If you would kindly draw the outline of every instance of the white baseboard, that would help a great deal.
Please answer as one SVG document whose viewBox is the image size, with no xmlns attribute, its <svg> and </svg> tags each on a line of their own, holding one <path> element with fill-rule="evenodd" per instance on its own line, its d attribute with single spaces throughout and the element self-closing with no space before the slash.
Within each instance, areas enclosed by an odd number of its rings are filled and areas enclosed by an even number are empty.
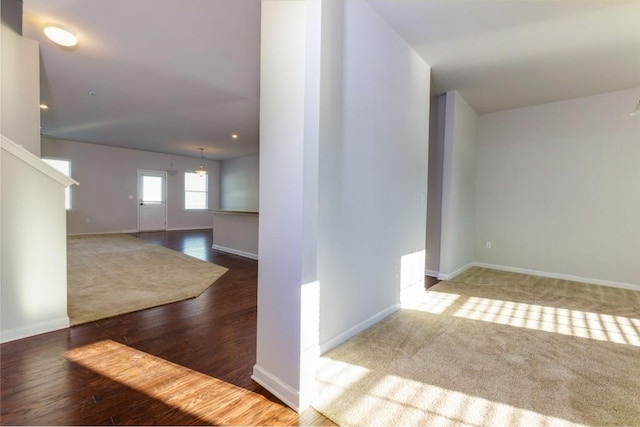
<svg viewBox="0 0 640 427">
<path fill-rule="evenodd" d="M 596 285 L 620 288 L 629 290 L 640 291 L 640 285 L 628 283 L 589 278 L 578 276 L 556 273 L 521 268 L 498 265 L 478 262 L 474 262 L 473 266 L 510 272 L 526 274 L 556 279 L 565 280 Z"/>
<path fill-rule="evenodd" d="M 462 273 L 470 268 L 476 264 L 474 263 L 470 263 L 466 265 L 453 272 L 448 274 L 444 274 L 440 272 L 437 277 L 440 280 L 450 280 Z"/>
<path fill-rule="evenodd" d="M 281 400 L 288 406 L 298 413 L 305 409 L 300 407 L 300 395 L 297 391 L 264 368 L 257 364 L 254 365 L 252 379 L 269 391 Z"/>
<path fill-rule="evenodd" d="M 140 231 L 136 229 L 129 229 L 131 230 L 109 231 L 94 232 L 78 233 L 68 233 L 68 236 L 75 236 L 98 235 L 105 235 L 122 234 L 143 233 L 148 231 Z M 147 232 L 170 231 L 183 231 L 213 229 L 213 226 L 200 226 L 198 227 L 170 227 L 165 230 L 149 231 Z"/>
<path fill-rule="evenodd" d="M 431 270 L 427 269 L 425 271 L 425 275 L 431 277 L 438 278 L 439 274 L 439 272 L 435 270 Z"/>
<path fill-rule="evenodd" d="M 75 233 L 69 233 L 66 235 L 71 236 L 78 236 L 99 235 L 108 235 L 121 234 L 125 234 L 138 233 L 138 230 L 123 230 L 119 231 L 107 231 L 97 232 Z"/>
<path fill-rule="evenodd" d="M 36 324 L 14 329 L 0 331 L 0 343 L 3 343 L 29 337 L 62 329 L 68 328 L 70 325 L 69 316 L 58 318 Z"/>
<path fill-rule="evenodd" d="M 229 253 L 251 259 L 258 260 L 258 254 L 251 253 L 235 249 L 213 244 L 212 249 L 220 251 Z"/>
<path fill-rule="evenodd" d="M 340 345 L 359 333 L 367 329 L 402 308 L 400 304 L 395 304 L 375 314 L 364 321 L 333 338 L 321 344 L 320 347 L 321 355 Z"/>
</svg>

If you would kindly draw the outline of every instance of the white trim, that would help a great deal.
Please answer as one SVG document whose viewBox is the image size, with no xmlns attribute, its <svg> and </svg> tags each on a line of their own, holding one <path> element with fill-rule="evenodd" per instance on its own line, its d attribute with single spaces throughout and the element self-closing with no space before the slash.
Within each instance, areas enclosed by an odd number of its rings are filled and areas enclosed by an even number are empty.
<svg viewBox="0 0 640 427">
<path fill-rule="evenodd" d="M 348 340 L 359 333 L 367 329 L 402 308 L 400 304 L 395 304 L 381 311 L 362 322 L 337 336 L 321 344 L 320 347 L 321 354 L 324 354 Z"/>
<path fill-rule="evenodd" d="M 470 263 L 460 268 L 452 273 L 448 274 L 439 273 L 437 277 L 437 279 L 442 280 L 450 280 L 462 273 L 470 268 L 476 264 L 474 263 Z"/>
<path fill-rule="evenodd" d="M 298 413 L 305 409 L 300 407 L 300 393 L 279 378 L 262 367 L 259 364 L 254 365 L 252 379 L 269 391 L 281 400 L 288 406 Z"/>
<path fill-rule="evenodd" d="M 251 259 L 258 260 L 258 254 L 251 253 L 235 249 L 213 244 L 212 249 L 220 251 L 229 253 Z"/>
<path fill-rule="evenodd" d="M 65 316 L 59 318 L 15 329 L 4 330 L 0 332 L 0 343 L 3 343 L 29 337 L 67 328 L 70 326 L 69 316 Z"/>
<path fill-rule="evenodd" d="M 7 152 L 42 173 L 46 176 L 57 182 L 64 187 L 68 187 L 72 185 L 78 185 L 78 182 L 60 172 L 26 149 L 3 135 L 0 135 L 0 147 Z"/>
<path fill-rule="evenodd" d="M 425 269 L 425 275 L 431 277 L 438 278 L 439 274 L 439 272 L 435 270 L 433 270 Z"/>
<path fill-rule="evenodd" d="M 213 229 L 213 226 L 193 226 L 191 227 L 167 227 L 166 231 L 183 231 L 207 229 Z"/>
<path fill-rule="evenodd" d="M 125 230 L 117 231 L 109 231 L 78 233 L 69 233 L 68 236 L 98 235 L 121 234 L 132 234 L 152 232 L 177 231 L 202 230 L 214 229 L 212 228 L 214 227 L 203 226 L 199 227 L 173 227 L 166 230 L 150 231 L 140 231 L 136 229 Z"/>
<path fill-rule="evenodd" d="M 128 234 L 139 233 L 139 231 L 134 229 L 131 230 L 113 231 L 91 232 L 75 233 L 70 233 L 66 235 L 69 236 L 77 236 L 98 235 L 103 235 L 124 234 Z"/>
<path fill-rule="evenodd" d="M 472 266 L 517 273 L 526 274 L 550 278 L 597 285 L 640 291 L 640 284 L 635 284 L 598 279 L 588 278 L 578 276 L 527 269 L 521 268 L 498 265 L 478 262 L 474 262 Z"/>
</svg>

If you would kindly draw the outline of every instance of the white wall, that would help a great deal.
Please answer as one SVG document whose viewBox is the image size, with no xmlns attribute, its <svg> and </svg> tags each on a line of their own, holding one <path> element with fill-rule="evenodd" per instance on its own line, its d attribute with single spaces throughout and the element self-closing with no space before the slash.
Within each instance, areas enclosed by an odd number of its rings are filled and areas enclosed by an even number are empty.
<svg viewBox="0 0 640 427">
<path fill-rule="evenodd" d="M 1 307 L 0 338 L 2 342 L 63 328 L 68 326 L 66 290 L 66 231 L 64 201 L 64 187 L 52 177 L 60 174 L 38 159 L 40 148 L 39 125 L 39 53 L 37 43 L 23 38 L 9 28 L 8 20 L 20 18 L 22 4 L 3 2 L 3 7 L 8 5 L 13 13 L 9 16 L 3 12 L 1 36 L 1 114 L 2 152 L 0 156 L 0 193 L 2 199 L 0 205 L 0 303 Z M 52 172 L 48 177 L 38 167 Z M 16 28 L 20 28 L 19 23 L 14 23 Z"/>
<path fill-rule="evenodd" d="M 324 352 L 398 309 L 401 286 L 424 285 L 430 73 L 430 68 L 367 2 L 325 2 L 323 9 L 323 28 L 319 189 L 318 276 L 320 284 L 320 342 Z"/>
<path fill-rule="evenodd" d="M 476 167 L 478 114 L 460 95 L 456 90 L 446 94 L 444 147 L 442 187 L 440 279 L 449 279 L 470 265 L 475 259 L 475 239 Z"/>
<path fill-rule="evenodd" d="M 67 214 L 69 234 L 116 232 L 129 232 L 137 230 L 138 191 L 137 186 L 137 169 L 165 171 L 175 171 L 168 174 L 167 187 L 168 229 L 211 228 L 213 219 L 211 213 L 200 211 L 185 211 L 184 206 L 184 171 L 194 171 L 200 162 L 198 158 L 185 157 L 79 142 L 46 138 L 42 138 L 42 157 L 71 160 L 72 177 L 81 185 L 72 187 L 72 196 L 73 212 Z M 219 208 L 219 191 L 220 161 L 205 160 L 204 164 L 209 176 L 209 201 L 210 209 Z"/>
<path fill-rule="evenodd" d="M 252 155 L 225 160 L 221 162 L 221 190 L 220 195 L 221 201 L 220 205 L 221 209 L 245 211 L 259 211 L 259 155 Z"/>
<path fill-rule="evenodd" d="M 37 42 L 22 37 L 3 24 L 1 31 L 1 97 L 0 127 L 2 134 L 37 156 L 40 156 L 40 112 L 39 108 L 40 100 L 39 71 L 39 47 Z"/>
<path fill-rule="evenodd" d="M 640 117 L 628 116 L 640 97 L 640 88 L 484 115 L 480 117 L 477 180 L 477 225 L 475 245 L 477 262 L 628 284 L 640 284 Z M 484 249 L 486 239 L 492 241 L 492 249 Z"/>
<path fill-rule="evenodd" d="M 1 230 L 1 312 L 1 341 L 3 342 L 68 327 L 67 304 L 66 233 L 64 198 L 64 186 L 24 161 L 24 157 L 17 157 L 4 149 L 7 143 L 4 142 L 0 160 L 2 202 L 0 206 Z M 37 157 L 33 156 L 32 163 L 42 162 Z M 58 175 L 57 171 L 52 170 L 52 175 Z M 44 169 L 53 169 L 43 164 Z"/>
<path fill-rule="evenodd" d="M 257 360 L 253 377 L 295 409 L 303 409 L 313 396 L 315 365 L 320 349 L 327 350 L 399 308 L 401 288 L 424 285 L 424 266 L 430 69 L 366 2 L 262 1 L 260 203 Z"/>
<path fill-rule="evenodd" d="M 314 341 L 313 325 L 303 324 L 303 288 L 309 289 L 315 281 L 315 242 L 317 209 L 305 209 L 317 193 L 317 139 L 319 66 L 313 66 L 319 56 L 319 1 L 294 1 L 264 0 L 262 4 L 261 50 L 260 143 L 260 205 L 258 293 L 257 359 L 252 378 L 268 389 L 294 409 L 304 409 L 314 397 L 315 372 L 313 368 L 305 368 L 307 358 L 314 362 L 314 349 L 317 345 L 317 328 Z M 306 315 L 314 317 L 314 311 L 304 310 Z M 311 357 L 302 356 L 309 350 Z"/>
</svg>

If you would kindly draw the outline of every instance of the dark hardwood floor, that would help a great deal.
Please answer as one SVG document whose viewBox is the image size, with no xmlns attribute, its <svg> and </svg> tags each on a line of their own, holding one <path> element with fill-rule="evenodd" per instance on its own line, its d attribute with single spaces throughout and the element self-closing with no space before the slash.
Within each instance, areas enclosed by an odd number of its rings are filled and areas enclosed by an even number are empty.
<svg viewBox="0 0 640 427">
<path fill-rule="evenodd" d="M 4 425 L 262 425 L 335 425 L 312 408 L 298 415 L 250 378 L 255 361 L 256 341 L 257 261 L 211 250 L 211 230 L 140 233 L 139 238 L 230 268 L 217 282 L 197 298 L 137 312 L 3 344 L 0 348 L 1 394 L 0 398 L 1 414 L 0 423 Z"/>
</svg>

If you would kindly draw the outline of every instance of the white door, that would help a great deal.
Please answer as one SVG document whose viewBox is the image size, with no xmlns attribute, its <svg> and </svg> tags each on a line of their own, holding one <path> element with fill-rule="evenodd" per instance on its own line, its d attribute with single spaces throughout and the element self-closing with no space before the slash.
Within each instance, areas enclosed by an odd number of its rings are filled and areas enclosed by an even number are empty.
<svg viewBox="0 0 640 427">
<path fill-rule="evenodd" d="M 158 171 L 138 170 L 138 198 L 139 202 L 138 207 L 138 227 L 139 231 L 149 231 L 166 230 L 166 220 L 167 216 L 166 201 L 166 172 L 162 171 Z"/>
</svg>

